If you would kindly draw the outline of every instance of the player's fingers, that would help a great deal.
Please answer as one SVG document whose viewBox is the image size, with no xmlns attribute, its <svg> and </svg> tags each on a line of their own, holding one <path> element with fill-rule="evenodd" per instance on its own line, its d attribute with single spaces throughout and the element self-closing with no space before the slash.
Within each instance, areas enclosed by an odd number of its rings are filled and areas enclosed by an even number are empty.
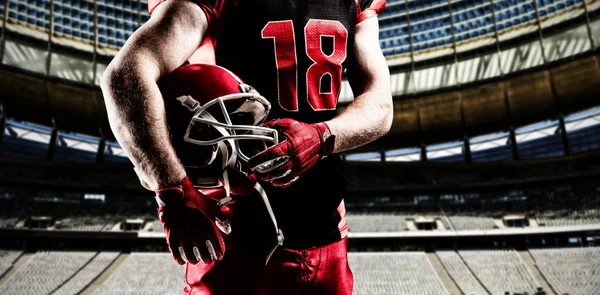
<svg viewBox="0 0 600 295">
<path fill-rule="evenodd" d="M 315 165 L 312 165 L 317 163 L 308 163 L 307 164 L 303 166 L 299 172 L 295 172 L 285 177 L 284 177 L 271 181 L 272 185 L 274 186 L 286 188 L 291 186 L 303 176 L 310 168 L 311 167 Z M 314 162 L 318 161 L 314 160 Z"/>
<path fill-rule="evenodd" d="M 273 186 L 285 188 L 291 187 L 296 181 L 300 179 L 300 176 L 294 176 L 292 177 L 279 180 L 272 182 Z"/>
<path fill-rule="evenodd" d="M 254 174 L 257 178 L 262 180 L 271 182 L 271 181 L 289 176 L 292 172 L 292 166 L 293 166 L 291 162 L 288 162 L 266 173 L 262 173 L 256 172 Z"/>
<path fill-rule="evenodd" d="M 211 262 L 211 254 L 208 249 L 206 244 L 207 240 L 204 236 L 202 239 L 199 239 L 195 240 L 195 241 L 201 261 L 205 264 L 207 264 Z"/>
<path fill-rule="evenodd" d="M 183 260 L 180 250 L 179 252 L 179 244 L 176 239 L 175 239 L 173 234 L 171 234 L 168 241 L 169 250 L 170 250 L 174 258 L 178 263 L 182 265 L 185 264 L 184 258 Z"/>
<path fill-rule="evenodd" d="M 212 239 L 206 242 L 211 242 L 211 245 L 214 251 L 215 256 L 214 256 L 216 260 L 222 260 L 224 256 L 225 252 L 225 245 L 223 239 Z M 210 248 L 209 251 L 210 253 Z"/>
<path fill-rule="evenodd" d="M 279 130 L 291 127 L 294 124 L 298 121 L 287 118 L 283 118 L 281 119 L 277 119 L 266 122 L 261 125 L 271 128 L 277 129 Z"/>
<path fill-rule="evenodd" d="M 214 225 L 211 220 L 203 218 L 199 215 L 194 215 L 194 217 L 189 219 L 187 223 L 192 224 L 196 226 L 190 228 L 189 236 L 191 241 L 197 250 L 192 249 L 192 254 L 193 252 L 195 258 L 197 255 L 200 259 L 197 261 L 201 261 L 207 265 L 211 260 L 211 255 L 208 250 L 206 242 L 210 236 L 215 236 L 220 235 L 218 229 Z"/>
<path fill-rule="evenodd" d="M 217 256 L 214 245 L 213 244 L 210 240 L 206 240 L 206 245 L 209 255 L 210 260 L 212 261 L 217 260 Z"/>
<path fill-rule="evenodd" d="M 218 229 L 216 229 L 214 225 L 211 224 L 210 227 L 206 227 L 210 224 L 205 224 L 206 226 L 198 227 L 197 231 L 193 233 L 193 243 L 197 246 L 198 252 L 200 259 L 203 263 L 207 264 L 223 256 L 222 245 L 218 243 L 221 237 Z M 201 223 L 198 223 L 199 226 Z"/>
<path fill-rule="evenodd" d="M 189 242 L 183 247 L 183 250 L 188 262 L 194 265 L 198 263 L 199 261 L 196 257 L 196 253 L 194 253 L 193 249 L 195 246 L 195 245 Z"/>
<path fill-rule="evenodd" d="M 193 250 L 194 255 L 197 261 L 203 261 L 202 258 L 201 254 L 198 247 L 197 246 L 193 246 L 192 250 Z"/>
<path fill-rule="evenodd" d="M 288 187 L 290 186 L 304 176 L 310 169 L 316 165 L 319 159 L 315 157 L 310 160 L 299 167 L 295 167 L 291 174 L 283 178 L 277 179 L 271 182 L 275 186 L 284 187 Z"/>
<path fill-rule="evenodd" d="M 248 166 L 253 172 L 260 173 L 267 173 L 283 165 L 289 161 L 288 151 L 290 146 L 289 141 L 285 141 L 277 145 L 273 146 L 266 150 L 254 156 L 248 160 Z"/>
<path fill-rule="evenodd" d="M 184 262 L 187 262 L 187 257 L 185 253 L 185 251 L 183 247 L 184 246 L 179 246 L 177 250 L 180 256 Z"/>
<path fill-rule="evenodd" d="M 262 155 L 260 154 L 254 157 L 260 157 L 264 159 L 259 161 L 256 159 L 252 162 L 257 164 L 250 164 L 251 170 L 256 173 L 266 174 L 284 165 L 289 162 L 289 155 L 284 155 L 280 153 L 267 153 L 269 154 Z"/>
</svg>

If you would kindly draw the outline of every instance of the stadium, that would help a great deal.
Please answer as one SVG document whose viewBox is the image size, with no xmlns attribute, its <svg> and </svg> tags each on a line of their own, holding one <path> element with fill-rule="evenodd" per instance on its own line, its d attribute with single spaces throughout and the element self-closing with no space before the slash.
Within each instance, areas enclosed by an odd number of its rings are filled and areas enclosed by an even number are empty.
<svg viewBox="0 0 600 295">
<path fill-rule="evenodd" d="M 600 295 L 600 0 L 390 0 L 379 17 L 379 41 L 390 70 L 394 110 L 392 130 L 379 140 L 344 155 L 349 261 L 354 277 L 354 294 L 477 295 L 557 294 Z M 162 224 L 157 220 L 154 196 L 140 186 L 132 165 L 112 134 L 99 81 L 107 66 L 134 31 L 149 19 L 146 0 L 0 0 L 0 294 L 181 294 L 184 268 L 174 263 L 166 245 Z M 342 108 L 353 101 L 351 86 L 344 81 L 339 98 Z"/>
</svg>

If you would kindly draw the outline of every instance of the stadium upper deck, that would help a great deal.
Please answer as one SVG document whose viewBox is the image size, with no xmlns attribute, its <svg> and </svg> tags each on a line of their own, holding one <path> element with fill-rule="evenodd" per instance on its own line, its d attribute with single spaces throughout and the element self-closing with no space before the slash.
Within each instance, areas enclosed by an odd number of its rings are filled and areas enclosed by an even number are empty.
<svg viewBox="0 0 600 295">
<path fill-rule="evenodd" d="M 591 118 L 579 120 L 581 114 L 571 114 L 584 108 L 552 111 L 553 104 L 562 103 L 563 90 L 557 83 L 553 72 L 515 81 L 502 82 L 514 76 L 540 68 L 546 69 L 554 62 L 567 60 L 572 56 L 592 55 L 600 43 L 600 0 L 441 0 L 430 1 L 412 0 L 388 1 L 386 10 L 380 15 L 380 43 L 392 69 L 392 89 L 397 100 L 395 125 L 400 129 L 392 132 L 383 152 L 348 157 L 352 159 L 421 160 L 425 159 L 489 161 L 556 156 L 594 148 L 596 144 L 595 127 L 596 116 L 586 113 Z M 94 88 L 110 59 L 136 29 L 149 18 L 144 1 L 116 0 L 0 0 L 1 31 L 0 58 L 3 65 L 32 73 L 37 76 Z M 59 86 L 45 86 L 32 84 L 30 93 L 46 91 L 27 106 L 39 109 L 45 103 L 51 105 L 47 120 L 35 123 L 70 130 L 73 120 L 64 122 L 65 117 L 89 118 L 88 114 L 71 110 L 80 108 L 93 109 L 94 114 L 103 112 L 97 93 L 90 92 L 93 102 L 68 96 L 87 94 L 79 92 L 60 92 Z M 105 129 L 100 133 L 76 130 L 95 137 L 83 137 L 57 131 L 58 142 L 64 147 L 77 147 L 66 151 L 72 156 L 75 149 L 91 152 L 102 149 L 117 155 L 123 155 L 116 144 L 97 137 L 111 132 Z M 31 143 L 44 150 L 51 142 L 53 128 L 38 128 L 23 122 L 6 121 L 5 138 L 34 139 Z M 432 93 L 457 89 L 466 85 L 479 85 L 490 81 L 499 83 L 455 95 L 421 98 Z M 346 104 L 353 98 L 349 85 L 345 82 L 339 101 Z M 9 119 L 12 115 L 7 109 L 22 106 L 12 101 L 3 105 Z M 485 113 L 486 130 L 479 130 L 481 118 L 475 113 Z M 524 85 L 545 83 L 543 89 L 523 89 Z M 584 69 L 597 69 L 597 59 L 591 59 Z M 95 155 L 82 154 L 79 158 L 94 161 Z M 575 77 L 596 75 L 581 70 Z M 438 140 L 440 125 L 447 137 Z M 536 104 L 543 105 L 536 115 L 532 110 Z M 11 145 L 12 150 L 22 151 L 22 145 Z M 396 137 L 404 138 L 395 147 Z M 395 150 L 401 147 L 416 147 L 411 149 Z M 72 100 L 72 107 L 62 107 Z M 471 155 L 466 154 L 467 141 Z M 41 159 L 48 153 L 41 151 Z M 447 114 L 443 119 L 438 113 Z M 541 97 L 530 97 L 532 93 Z"/>
<path fill-rule="evenodd" d="M 492 42 L 502 41 L 564 21 L 579 15 L 585 11 L 595 11 L 600 5 L 598 1 L 590 0 L 491 0 L 436 0 L 432 1 L 412 0 L 396 0 L 388 2 L 386 10 L 379 16 L 380 28 L 380 44 L 386 56 L 396 57 L 408 54 L 416 56 L 429 54 L 433 51 L 456 47 L 458 51 L 483 46 L 487 42 L 475 42 L 487 38 Z M 109 55 L 119 48 L 137 28 L 149 18 L 147 11 L 147 1 L 115 0 L 99 0 L 95 1 L 83 0 L 9 0 L 1 3 L 0 14 L 7 16 L 9 30 L 14 30 L 18 27 L 28 28 L 42 34 L 30 33 L 44 40 L 48 40 L 48 33 L 59 43 L 65 39 L 79 43 L 70 45 L 92 52 L 95 44 L 98 49 L 105 49 L 104 53 Z M 436 53 L 429 56 L 440 55 L 444 53 Z"/>
</svg>

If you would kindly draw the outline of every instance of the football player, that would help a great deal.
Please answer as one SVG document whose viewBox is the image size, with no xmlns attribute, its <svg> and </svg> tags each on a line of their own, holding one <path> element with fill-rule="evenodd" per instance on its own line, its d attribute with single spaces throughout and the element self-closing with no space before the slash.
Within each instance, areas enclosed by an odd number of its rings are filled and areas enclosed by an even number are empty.
<svg viewBox="0 0 600 295">
<path fill-rule="evenodd" d="M 344 189 L 342 163 L 339 153 L 364 145 L 386 134 L 391 127 L 393 108 L 387 64 L 379 46 L 377 14 L 386 6 L 383 0 L 149 0 L 150 20 L 136 31 L 113 60 L 103 75 L 101 84 L 112 129 L 117 139 L 132 161 L 141 180 L 147 188 L 156 191 L 160 218 L 164 225 L 170 250 L 180 264 L 186 263 L 186 294 L 351 294 L 353 281 L 347 260 L 347 229 L 343 199 Z M 262 209 L 249 200 L 236 203 L 236 213 L 246 217 L 242 223 L 234 223 L 232 236 L 241 236 L 225 249 L 223 229 L 214 221 L 219 209 L 208 197 L 194 187 L 169 140 L 164 103 L 157 81 L 186 63 L 218 64 L 230 70 L 271 102 L 272 109 L 264 126 L 277 130 L 283 138 L 281 142 L 250 158 L 247 164 L 266 192 L 280 227 L 285 234 L 285 241 L 266 265 L 255 249 L 260 248 L 262 219 L 251 217 Z M 344 69 L 356 99 L 342 111 L 336 112 Z"/>
</svg>

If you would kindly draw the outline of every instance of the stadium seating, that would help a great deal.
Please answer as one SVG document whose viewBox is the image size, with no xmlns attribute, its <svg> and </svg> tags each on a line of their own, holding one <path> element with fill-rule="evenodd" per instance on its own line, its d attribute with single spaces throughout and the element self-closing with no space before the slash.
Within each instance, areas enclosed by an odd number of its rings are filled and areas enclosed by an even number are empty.
<svg viewBox="0 0 600 295">
<path fill-rule="evenodd" d="M 590 209 L 588 210 L 580 210 L 576 211 L 568 210 L 544 211 L 539 213 L 537 217 L 538 224 L 545 226 L 572 226 L 590 224 L 600 224 L 600 209 Z"/>
<path fill-rule="evenodd" d="M 471 270 L 466 266 L 464 262 L 461 258 L 456 252 L 452 251 L 437 251 L 436 253 L 439 258 L 443 264 L 448 273 L 456 283 L 461 290 L 465 294 L 471 295 L 482 294 L 487 294 L 487 292 L 475 277 Z"/>
<path fill-rule="evenodd" d="M 499 34 L 524 25 L 535 25 L 536 16 L 535 7 L 532 1 L 522 1 L 506 0 L 494 2 L 493 6 L 487 1 L 480 0 L 455 2 L 451 4 L 443 0 L 434 1 L 409 1 L 407 5 L 402 1 L 394 1 L 388 2 L 388 7 L 380 16 L 380 42 L 385 54 L 390 55 L 409 53 L 411 44 L 416 53 L 438 47 L 446 46 L 452 43 L 452 33 L 457 43 L 463 42 L 495 34 L 494 23 L 494 15 Z M 561 10 L 565 10 L 581 3 L 581 1 L 539 1 L 538 6 L 540 17 L 549 17 Z M 410 30 L 412 39 L 407 39 Z"/>
<path fill-rule="evenodd" d="M 385 214 L 356 214 L 348 213 L 347 220 L 350 231 L 355 232 L 393 232 L 404 231 L 407 229 L 406 220 L 407 215 Z"/>
<path fill-rule="evenodd" d="M 435 272 L 425 253 L 407 252 L 392 253 L 349 253 L 349 264 L 354 274 L 354 278 L 356 282 L 353 294 L 358 295 L 383 294 L 396 295 L 439 295 L 448 293 Z"/>
<path fill-rule="evenodd" d="M 440 221 L 446 230 L 492 230 L 506 228 L 503 218 L 511 215 L 522 216 L 528 220 L 528 224 L 523 226 L 540 227 L 574 226 L 600 224 L 600 200 L 597 193 L 583 193 L 554 196 L 550 195 L 538 196 L 542 199 L 523 196 L 524 192 L 515 191 L 510 194 L 501 194 L 496 197 L 483 195 L 478 197 L 483 202 L 475 202 L 468 204 L 449 202 L 439 205 L 440 210 L 424 209 L 415 208 L 409 205 L 401 205 L 383 204 L 368 211 L 364 211 L 364 205 L 347 202 L 348 213 L 347 220 L 351 232 L 401 232 L 409 230 L 409 222 L 415 217 L 421 216 Z M 514 201 L 506 201 L 509 196 Z M 355 211 L 355 207 L 363 211 Z"/>
<path fill-rule="evenodd" d="M 31 159 L 42 160 L 46 158 L 48 151 L 48 143 L 51 130 L 48 128 L 38 127 L 33 125 L 29 126 L 17 123 L 13 124 L 9 121 L 4 131 L 4 135 L 0 143 L 0 155 L 7 157 L 27 158 Z"/>
<path fill-rule="evenodd" d="M 452 224 L 455 230 L 471 230 L 490 229 L 494 229 L 496 226 L 494 219 L 488 216 L 484 216 L 483 214 L 477 214 L 480 216 L 472 216 L 450 215 L 448 218 Z"/>
<path fill-rule="evenodd" d="M 596 194 L 589 195 L 580 195 L 569 198 L 560 198 L 556 199 L 551 202 L 541 202 L 537 208 L 536 216 L 538 224 L 541 226 L 572 226 L 590 224 L 600 224 L 600 200 Z"/>
<path fill-rule="evenodd" d="M 2 277 L 7 270 L 11 267 L 15 261 L 22 253 L 22 251 L 21 251 L 0 250 L 0 277 Z"/>
<path fill-rule="evenodd" d="M 467 266 L 477 277 L 480 282 L 494 295 L 502 295 L 506 292 L 530 292 L 536 289 L 539 285 L 533 277 L 530 271 L 520 258 L 517 252 L 513 250 L 500 250 L 496 251 L 482 250 L 468 250 L 466 251 L 459 251 L 459 254 L 463 259 Z"/>
<path fill-rule="evenodd" d="M 12 218 L 0 218 L 0 228 L 14 228 L 18 220 L 18 218 L 14 217 Z"/>
<path fill-rule="evenodd" d="M 488 1 L 481 0 L 459 1 L 437 0 L 431 1 L 411 0 L 406 3 L 402 1 L 388 1 L 387 7 L 380 15 L 380 43 L 385 55 L 398 55 L 410 52 L 411 47 L 416 54 L 451 45 L 454 39 L 458 44 L 475 41 L 483 37 L 493 37 L 496 32 L 494 24 L 494 16 L 499 35 L 525 26 L 536 27 L 535 4 L 530 0 L 506 0 L 496 1 L 492 4 Z M 99 47 L 120 48 L 139 25 L 148 20 L 147 3 L 143 1 L 139 3 L 131 0 L 98 0 L 97 5 L 97 16 L 94 15 L 94 6 L 92 2 L 75 0 L 55 0 L 53 6 L 54 35 L 90 44 L 94 41 L 94 21 L 97 17 Z M 49 16 L 50 0 L 9 0 L 8 15 L 10 19 L 24 25 L 31 26 L 47 32 L 50 25 Z M 538 0 L 539 17 L 544 20 L 581 5 L 581 0 Z"/>
<path fill-rule="evenodd" d="M 60 230 L 86 231 L 101 231 L 107 224 L 111 218 L 110 214 L 109 216 L 91 216 L 73 217 L 61 219 L 55 226 L 55 229 Z"/>
<path fill-rule="evenodd" d="M 524 160 L 565 156 L 565 148 L 563 138 L 560 132 L 560 128 L 554 124 L 554 126 L 542 128 L 541 130 L 529 130 L 522 133 L 517 132 L 517 149 L 519 158 Z M 471 158 L 473 162 L 496 162 L 511 161 L 514 159 L 508 134 L 482 136 L 482 140 L 478 138 L 470 140 Z M 570 124 L 575 126 L 571 129 L 568 128 L 567 137 L 570 153 L 578 153 L 600 149 L 600 124 L 598 124 L 597 113 L 587 118 L 573 120 Z M 435 162 L 465 162 L 464 150 L 458 154 L 429 158 L 428 161 Z M 443 154 L 448 150 L 456 149 L 456 144 L 450 147 L 437 149 L 432 151 Z M 347 161 L 357 161 L 354 155 L 347 155 Z M 379 155 L 377 154 L 368 160 L 379 161 Z M 394 161 L 394 156 L 388 156 L 388 161 Z M 420 157 L 414 157 L 411 161 L 419 161 Z M 432 152 L 428 146 L 428 155 Z M 579 121 L 584 121 L 581 125 Z"/>
<path fill-rule="evenodd" d="M 347 220 L 350 231 L 355 233 L 400 232 L 417 230 L 415 221 L 422 217 L 436 222 L 437 226 L 434 230 L 492 230 L 505 228 L 503 217 L 511 215 L 524 216 L 532 228 L 541 227 L 574 226 L 600 224 L 600 200 L 597 193 L 580 193 L 572 195 L 547 196 L 540 199 L 524 197 L 522 192 L 515 192 L 512 197 L 515 201 L 502 200 L 508 196 L 500 194 L 496 199 L 489 196 L 480 196 L 469 205 L 456 202 L 446 202 L 438 206 L 437 210 L 430 208 L 420 208 L 407 205 L 382 204 L 367 211 L 351 202 L 347 203 Z M 0 228 L 9 228 L 26 229 L 30 227 L 25 223 L 29 218 L 44 216 L 52 219 L 47 229 L 52 230 L 83 231 L 97 231 L 128 230 L 118 225 L 128 219 L 142 220 L 141 230 L 162 233 L 162 225 L 156 219 L 155 206 L 152 202 L 138 203 L 123 203 L 118 206 L 93 202 L 81 202 L 81 194 L 74 194 L 75 199 L 56 200 L 56 195 L 47 195 L 40 194 L 36 196 L 20 196 L 16 198 L 0 199 Z"/>
<path fill-rule="evenodd" d="M 57 289 L 53 294 L 58 295 L 65 295 L 78 294 L 97 277 L 116 259 L 119 254 L 118 252 L 101 252 L 96 255 L 85 267 L 80 270 L 64 284 Z"/>
<path fill-rule="evenodd" d="M 94 293 L 100 295 L 139 294 L 181 294 L 184 286 L 183 276 L 184 272 L 184 267 L 174 262 L 172 256 L 167 253 L 131 253 L 123 262 Z"/>
<path fill-rule="evenodd" d="M 600 125 L 594 125 L 571 131 L 567 133 L 568 137 L 570 151 L 574 153 L 582 152 L 584 151 L 600 149 Z"/>
<path fill-rule="evenodd" d="M 528 250 L 534 259 L 528 266 L 514 250 L 492 250 L 438 251 L 434 253 L 442 264 L 435 267 L 430 255 L 423 252 L 350 252 L 348 256 L 350 266 L 354 275 L 354 294 L 397 294 L 434 295 L 449 294 L 447 282 L 443 282 L 440 276 L 445 271 L 463 294 L 472 295 L 489 294 L 496 295 L 533 293 L 540 287 L 529 267 L 534 267 L 531 263 L 535 263 L 543 276 L 538 278 L 545 280 L 557 294 L 590 295 L 600 293 L 600 282 L 596 279 L 600 268 L 600 247 L 584 248 L 549 248 Z M 184 267 L 176 264 L 169 253 L 137 252 L 119 255 L 119 252 L 51 252 L 39 251 L 31 256 L 12 273 L 7 275 L 7 279 L 0 287 L 1 294 L 79 294 L 83 291 L 94 294 L 180 294 L 184 285 L 183 279 Z M 21 251 L 0 250 L 0 277 L 21 255 Z"/>
<path fill-rule="evenodd" d="M 494 162 L 509 161 L 513 159 L 513 156 L 510 143 L 507 134 L 499 134 L 501 135 L 490 136 L 486 136 L 481 139 L 471 140 L 470 144 L 472 161 L 475 162 Z"/>
<path fill-rule="evenodd" d="M 41 160 L 45 160 L 48 155 L 50 137 L 52 129 L 44 127 L 12 121 L 9 120 L 0 143 L 0 156 Z M 92 163 L 96 161 L 96 157 L 99 139 L 90 137 L 59 132 L 54 154 L 54 160 L 60 161 L 79 162 L 85 162 Z M 114 144 L 109 143 L 106 152 L 105 161 L 110 162 L 128 162 L 128 159 L 122 153 L 118 147 L 114 147 Z M 114 154 L 117 149 L 121 154 Z"/>
<path fill-rule="evenodd" d="M 151 222 L 150 226 L 149 226 L 145 229 L 150 232 L 162 233 L 164 229 L 163 230 L 163 226 L 161 222 L 157 220 Z"/>
<path fill-rule="evenodd" d="M 2 285 L 0 285 L 0 294 L 29 294 L 33 295 L 40 294 L 48 294 L 65 282 L 91 260 L 96 253 L 94 252 L 37 252 L 33 257 Z"/>
<path fill-rule="evenodd" d="M 600 294 L 600 281 L 598 277 L 600 273 L 600 248 L 568 248 L 560 249 L 531 249 L 530 252 L 534 258 L 538 267 L 544 276 L 553 287 L 559 294 L 581 295 L 594 294 Z"/>
</svg>

